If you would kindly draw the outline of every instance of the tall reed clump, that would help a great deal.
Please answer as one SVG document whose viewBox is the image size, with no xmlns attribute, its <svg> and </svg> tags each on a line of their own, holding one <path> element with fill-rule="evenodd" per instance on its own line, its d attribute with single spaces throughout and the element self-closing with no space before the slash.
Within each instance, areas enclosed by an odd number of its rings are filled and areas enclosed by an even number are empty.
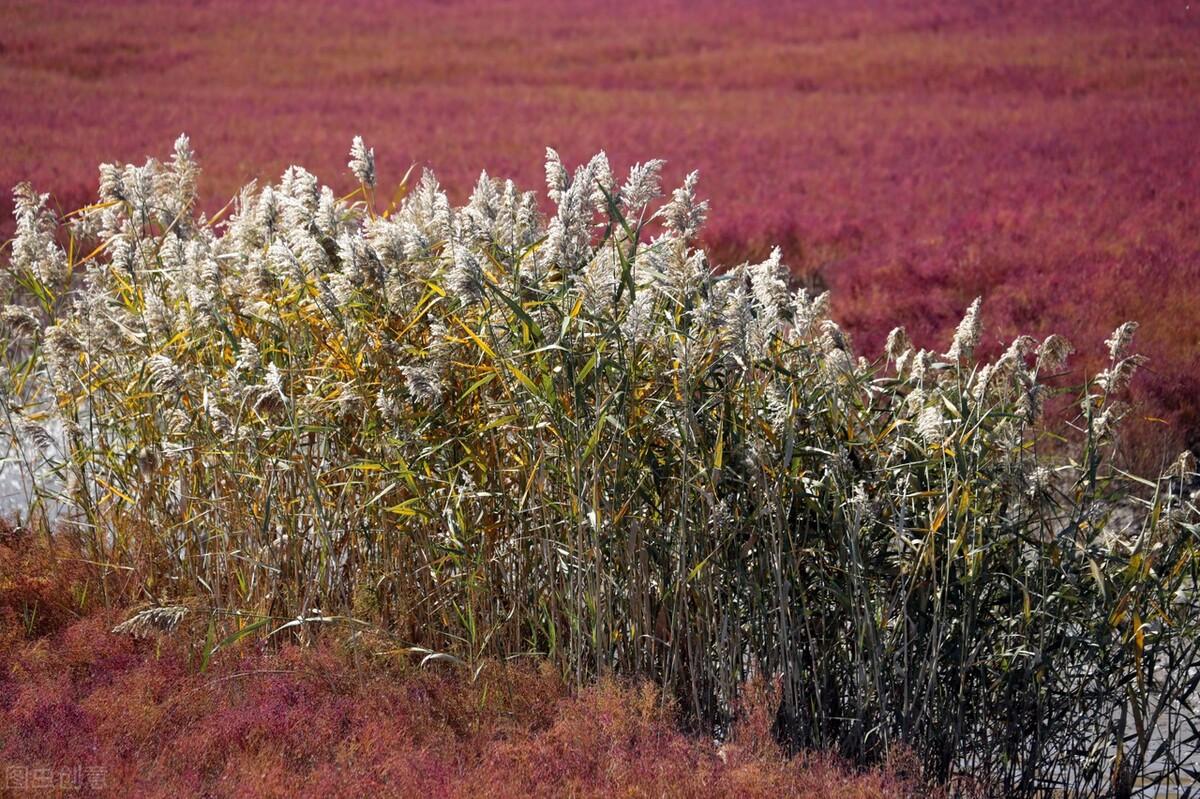
<svg viewBox="0 0 1200 799">
<path fill-rule="evenodd" d="M 5 279 L 4 419 L 7 439 L 34 491 L 31 522 L 76 534 L 87 559 L 108 568 L 108 591 L 135 589 L 163 615 L 197 611 L 232 620 L 239 633 L 340 622 L 376 625 L 414 652 L 478 669 L 491 658 L 548 657 L 575 685 L 611 672 L 648 676 L 678 698 L 696 724 L 726 729 L 740 684 L 761 674 L 782 676 L 776 733 L 793 747 L 830 748 L 861 762 L 877 760 L 901 743 L 914 749 L 937 780 L 968 774 L 982 790 L 1018 796 L 1059 788 L 1129 793 L 1137 783 L 1178 784 L 1197 749 L 1200 601 L 1195 590 L 1197 527 L 1194 462 L 1183 456 L 1160 481 L 1135 478 L 1111 468 L 1125 388 L 1138 363 L 1127 324 L 1110 339 L 1111 366 L 1086 386 L 1073 442 L 1050 441 L 1040 411 L 1071 347 L 1060 337 L 1017 339 L 994 364 L 975 361 L 981 309 L 973 303 L 945 355 L 913 348 L 898 329 L 878 362 L 856 357 L 847 336 L 827 315 L 827 297 L 790 292 L 779 251 L 762 263 L 717 271 L 692 244 L 706 214 L 693 174 L 658 207 L 660 161 L 639 165 L 620 183 L 601 154 L 572 173 L 548 150 L 546 177 L 554 212 L 545 220 L 534 195 L 482 174 L 468 204 L 453 209 L 432 174 L 380 212 L 373 153 L 355 140 L 350 166 L 361 186 L 342 199 L 298 166 L 262 190 L 251 185 L 211 220 L 193 210 L 197 169 L 185 137 L 168 164 L 101 168 L 100 201 L 60 222 L 28 185 L 16 189 L 18 230 Z"/>
</svg>

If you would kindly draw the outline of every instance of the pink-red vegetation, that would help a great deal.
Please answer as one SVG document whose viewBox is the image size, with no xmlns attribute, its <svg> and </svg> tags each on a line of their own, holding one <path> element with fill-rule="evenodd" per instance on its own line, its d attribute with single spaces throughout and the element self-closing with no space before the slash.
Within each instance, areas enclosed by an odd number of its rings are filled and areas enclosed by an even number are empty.
<svg viewBox="0 0 1200 799">
<path fill-rule="evenodd" d="M 867 352 L 876 352 L 891 326 L 903 323 L 921 346 L 942 347 L 966 304 L 983 294 L 991 346 L 1018 333 L 1063 332 L 1081 348 L 1074 378 L 1098 369 L 1104 336 L 1126 319 L 1141 320 L 1140 348 L 1153 362 L 1136 387 L 1145 403 L 1135 427 L 1146 453 L 1200 440 L 1200 5 L 1129 0 L 1001 3 L 746 0 L 737 4 L 667 0 L 571 3 L 548 0 L 399 4 L 369 0 L 236 3 L 115 2 L 85 5 L 27 0 L 0 8 L 0 185 L 30 178 L 70 208 L 95 195 L 97 162 L 164 155 L 178 132 L 187 131 L 207 170 L 203 189 L 216 208 L 244 181 L 302 162 L 337 187 L 351 188 L 343 154 L 357 132 L 377 149 L 383 184 L 397 181 L 411 162 L 432 166 L 461 200 L 482 168 L 538 185 L 545 144 L 576 162 L 605 147 L 618 168 L 655 155 L 669 158 L 668 183 L 697 166 L 714 207 L 707 241 L 724 261 L 756 254 L 778 241 L 797 272 L 816 272 L 834 291 L 835 310 Z"/>
<path fill-rule="evenodd" d="M 0 794 L 43 794 L 36 781 L 50 781 L 59 793 L 90 796 L 547 796 L 780 796 L 860 798 L 911 795 L 917 788 L 900 763 L 890 770 L 856 774 L 821 756 L 784 757 L 770 734 L 773 693 L 760 687 L 750 693 L 742 719 L 725 746 L 681 732 L 670 707 L 650 688 L 607 681 L 573 696 L 553 674 L 531 668 L 486 666 L 475 681 L 452 667 L 422 669 L 376 652 L 382 644 L 329 639 L 312 647 L 247 645 L 220 655 L 202 672 L 195 645 L 204 630 L 182 630 L 170 639 L 142 641 L 109 632 L 122 614 L 93 608 L 83 588 L 97 588 L 89 574 L 64 562 L 65 554 L 6 530 L 0 554 Z M 38 626 L 25 623 L 33 606 L 46 609 Z"/>
</svg>

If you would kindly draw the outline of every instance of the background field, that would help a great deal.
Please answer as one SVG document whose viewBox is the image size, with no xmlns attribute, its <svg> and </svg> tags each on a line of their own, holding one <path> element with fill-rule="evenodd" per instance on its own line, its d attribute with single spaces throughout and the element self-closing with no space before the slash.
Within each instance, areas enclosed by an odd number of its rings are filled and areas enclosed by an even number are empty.
<svg viewBox="0 0 1200 799">
<path fill-rule="evenodd" d="M 28 178 L 72 208 L 95 194 L 97 162 L 165 155 L 178 132 L 188 132 L 206 170 L 202 190 L 216 208 L 244 182 L 301 162 L 337 188 L 351 189 L 344 152 L 356 132 L 377 149 L 382 185 L 397 182 L 411 163 L 432 166 L 456 200 L 463 200 L 481 167 L 536 188 L 547 143 L 573 163 L 605 148 L 618 169 L 653 156 L 669 158 L 668 185 L 696 166 L 714 209 L 707 240 L 726 261 L 756 254 L 778 241 L 795 271 L 813 274 L 834 290 L 835 314 L 873 354 L 892 325 L 905 324 L 920 345 L 943 348 L 962 310 L 975 295 L 984 294 L 989 345 L 1020 332 L 1064 332 L 1083 352 L 1077 370 L 1099 355 L 1104 336 L 1126 318 L 1141 320 L 1140 348 L 1154 360 L 1139 382 L 1144 418 L 1132 426 L 1144 456 L 1200 441 L 1200 7 L 1182 2 L 875 3 L 855 0 L 721 4 L 703 2 L 563 3 L 539 1 L 435 3 L 58 3 L 0 3 L 0 185 Z"/>
</svg>

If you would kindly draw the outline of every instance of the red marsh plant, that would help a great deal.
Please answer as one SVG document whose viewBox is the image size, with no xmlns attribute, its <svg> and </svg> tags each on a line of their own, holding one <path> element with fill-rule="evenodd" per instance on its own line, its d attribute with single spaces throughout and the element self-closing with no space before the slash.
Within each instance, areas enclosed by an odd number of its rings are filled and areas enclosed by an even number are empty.
<svg viewBox="0 0 1200 799">
<path fill-rule="evenodd" d="M 857 763 L 876 763 L 906 748 L 944 785 L 966 774 L 999 795 L 1179 787 L 1200 744 L 1193 730 L 1200 656 L 1195 463 L 1185 453 L 1160 480 L 1132 476 L 1114 467 L 1129 382 L 1144 358 L 1132 352 L 1132 322 L 1109 337 L 1107 367 L 1082 387 L 1066 441 L 1047 431 L 1043 410 L 1072 347 L 1061 336 L 1018 337 L 994 359 L 979 358 L 983 309 L 972 302 L 944 354 L 914 347 L 898 328 L 878 359 L 864 358 L 828 313 L 829 297 L 790 288 L 782 253 L 720 270 L 697 244 L 709 207 L 697 197 L 696 172 L 660 201 L 660 161 L 641 162 L 619 180 L 603 153 L 571 171 L 552 149 L 544 162 L 549 216 L 535 194 L 482 173 L 467 204 L 455 207 L 428 172 L 391 202 L 376 197 L 375 153 L 355 138 L 349 166 L 360 188 L 341 198 L 301 167 L 290 167 L 276 184 L 248 187 L 212 217 L 195 210 L 198 169 L 185 136 L 167 163 L 100 167 L 100 200 L 60 221 L 27 184 L 16 189 L 17 225 L 5 278 L 4 437 L 32 494 L 21 520 L 44 534 L 64 528 L 89 562 L 102 564 L 104 595 L 135 595 L 149 606 L 122 627 L 135 633 L 205 619 L 205 658 L 256 631 L 310 640 L 318 629 L 340 625 L 388 637 L 394 649 L 477 673 L 491 660 L 545 659 L 573 687 L 616 672 L 651 680 L 694 727 L 728 736 L 741 685 L 758 673 L 781 679 L 773 733 L 791 750 L 830 750 Z"/>
<path fill-rule="evenodd" d="M 681 733 L 673 706 L 648 684 L 607 680 L 573 693 L 552 668 L 492 663 L 474 679 L 454 666 L 420 669 L 379 652 L 386 641 L 328 636 L 315 646 L 267 649 L 245 645 L 218 655 L 204 672 L 197 669 L 198 652 L 189 637 L 204 631 L 186 627 L 175 638 L 122 636 L 109 631 L 122 612 L 79 601 L 94 585 L 95 569 L 63 569 L 64 552 L 54 552 L 27 531 L 8 531 L 0 541 L 0 563 L 45 586 L 38 601 L 69 611 L 31 630 L 20 613 L 29 597 L 0 593 L 0 791 L 7 795 L 147 796 L 158 797 L 212 795 L 271 796 L 502 796 L 620 795 L 625 796 L 792 796 L 864 799 L 915 795 L 922 787 L 902 766 L 859 773 L 827 756 L 785 757 L 769 733 L 775 696 L 761 689 L 741 712 L 731 744 Z"/>
</svg>

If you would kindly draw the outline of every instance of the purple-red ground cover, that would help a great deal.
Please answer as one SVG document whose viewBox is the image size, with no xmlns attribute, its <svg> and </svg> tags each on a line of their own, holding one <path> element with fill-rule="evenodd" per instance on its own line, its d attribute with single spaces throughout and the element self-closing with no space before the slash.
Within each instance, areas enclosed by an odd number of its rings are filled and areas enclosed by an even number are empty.
<svg viewBox="0 0 1200 799">
<path fill-rule="evenodd" d="M 793 268 L 833 288 L 835 311 L 864 351 L 876 352 L 891 326 L 903 323 L 921 346 L 944 347 L 966 304 L 982 293 L 991 346 L 1018 333 L 1064 332 L 1082 349 L 1074 376 L 1097 364 L 1103 338 L 1124 319 L 1140 319 L 1139 347 L 1153 359 L 1136 386 L 1144 403 L 1134 427 L 1145 461 L 1200 443 L 1200 5 L 1183 2 L 873 2 L 869 0 L 564 2 L 529 0 L 400 3 L 299 0 L 281 3 L 0 1 L 0 187 L 29 179 L 69 210 L 95 197 L 97 163 L 166 155 L 177 133 L 187 131 L 203 163 L 207 206 L 217 209 L 244 182 L 301 162 L 339 189 L 353 187 L 342 154 L 355 133 L 375 147 L 385 187 L 414 163 L 432 167 L 460 200 L 481 168 L 537 185 L 547 144 L 575 163 L 604 148 L 619 169 L 653 156 L 669 158 L 668 185 L 696 167 L 713 209 L 706 242 L 726 262 L 757 255 L 779 242 Z M 93 608 L 84 566 L 11 537 L 0 545 L 0 764 L 21 769 L 21 779 L 100 777 L 102 795 L 297 794 L 301 788 L 345 795 L 409 792 L 505 795 L 574 793 L 881 796 L 904 791 L 902 782 L 880 773 L 854 777 L 823 761 L 783 760 L 770 743 L 762 711 L 722 759 L 709 743 L 678 734 L 669 714 L 635 688 L 606 684 L 574 698 L 546 674 L 487 670 L 478 684 L 448 672 L 413 671 L 335 644 L 274 654 L 243 647 L 198 674 L 187 641 L 138 642 L 106 632 L 120 616 Z M 0 236 L 12 230 L 8 197 L 0 200 Z"/>
<path fill-rule="evenodd" d="M 904 324 L 922 346 L 941 347 L 969 300 L 982 293 L 992 346 L 1018 333 L 1063 332 L 1080 347 L 1076 376 L 1097 364 L 1105 335 L 1125 319 L 1141 320 L 1140 347 L 1153 361 L 1137 387 L 1145 403 L 1133 428 L 1147 460 L 1200 441 L 1200 5 L 1177 2 L 819 2 L 507 2 L 114 2 L 83 4 L 37 1 L 4 3 L 0 15 L 0 185 L 30 179 L 70 208 L 94 196 L 97 162 L 165 155 L 178 132 L 188 132 L 207 172 L 203 188 L 216 208 L 244 181 L 302 162 L 338 188 L 352 186 L 340 154 L 356 132 L 377 149 L 384 184 L 398 180 L 411 163 L 432 166 L 457 198 L 465 196 L 481 168 L 540 184 L 543 146 L 552 145 L 575 162 L 604 147 L 618 167 L 653 156 L 669 158 L 668 184 L 695 166 L 714 207 L 707 240 L 727 260 L 758 253 L 778 241 L 797 272 L 816 272 L 834 291 L 835 310 L 866 352 L 877 352 L 890 326 Z"/>
<path fill-rule="evenodd" d="M 173 638 L 140 641 L 108 631 L 122 614 L 98 609 L 87 597 L 97 589 L 87 566 L 0 526 L 0 795 L 161 796 L 581 796 L 785 796 L 855 799 L 912 795 L 917 786 L 899 763 L 888 769 L 856 774 L 821 756 L 784 758 L 769 733 L 773 713 L 769 690 L 753 690 L 730 741 L 723 746 L 681 733 L 671 710 L 648 688 L 606 681 L 573 696 L 551 672 L 489 664 L 474 680 L 453 667 L 415 668 L 410 657 L 379 655 L 383 642 L 328 638 L 317 646 L 268 649 L 248 644 L 216 656 L 207 671 L 199 672 L 196 643 L 204 630 L 182 630 Z"/>
</svg>

